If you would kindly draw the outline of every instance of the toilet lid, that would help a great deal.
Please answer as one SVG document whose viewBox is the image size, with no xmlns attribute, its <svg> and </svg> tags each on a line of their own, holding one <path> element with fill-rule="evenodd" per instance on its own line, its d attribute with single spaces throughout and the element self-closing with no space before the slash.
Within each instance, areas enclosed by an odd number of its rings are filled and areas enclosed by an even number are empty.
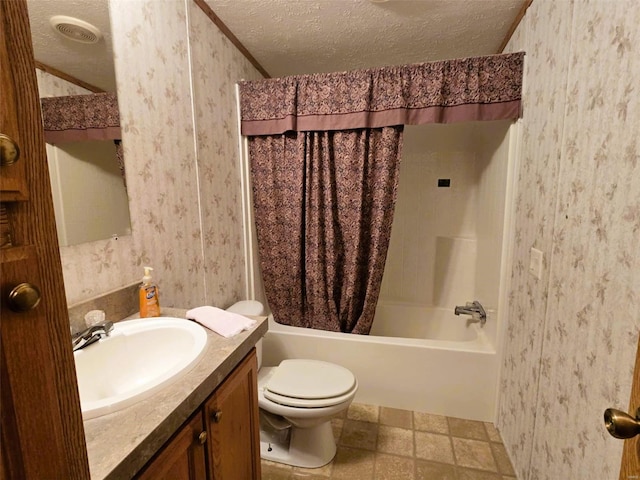
<svg viewBox="0 0 640 480">
<path fill-rule="evenodd" d="M 265 397 L 282 404 L 287 400 L 292 407 L 296 403 L 302 403 L 306 404 L 315 403 L 327 404 L 326 400 L 334 404 L 341 402 L 340 398 L 350 396 L 356 384 L 356 380 L 354 376 L 348 369 L 328 362 L 313 360 L 294 359 L 282 361 L 264 387 L 264 393 Z"/>
</svg>

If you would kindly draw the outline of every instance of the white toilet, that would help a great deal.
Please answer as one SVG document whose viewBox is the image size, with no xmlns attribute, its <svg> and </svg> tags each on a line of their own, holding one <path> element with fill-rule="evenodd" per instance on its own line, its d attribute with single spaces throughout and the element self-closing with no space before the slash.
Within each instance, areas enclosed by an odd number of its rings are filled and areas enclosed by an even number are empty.
<svg viewBox="0 0 640 480">
<path fill-rule="evenodd" d="M 355 396 L 358 386 L 356 378 L 348 369 L 328 362 L 302 359 L 288 359 L 281 362 L 279 366 L 261 368 L 262 340 L 257 345 L 258 363 L 258 398 L 260 416 L 261 457 L 267 460 L 307 468 L 317 468 L 329 463 L 336 453 L 336 446 L 330 420 L 337 414 L 348 408 Z M 246 315 L 263 315 L 263 305 L 256 301 L 242 301 L 234 304 L 227 310 Z"/>
</svg>

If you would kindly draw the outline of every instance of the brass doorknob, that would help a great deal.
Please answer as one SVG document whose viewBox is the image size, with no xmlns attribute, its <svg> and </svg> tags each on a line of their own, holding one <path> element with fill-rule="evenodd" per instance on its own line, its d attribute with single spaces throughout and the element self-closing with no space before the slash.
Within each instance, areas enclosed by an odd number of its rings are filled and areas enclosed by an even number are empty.
<svg viewBox="0 0 640 480">
<path fill-rule="evenodd" d="M 35 308 L 40 303 L 41 297 L 39 289 L 34 285 L 27 283 L 21 283 L 13 288 L 9 294 L 8 299 L 8 305 L 11 310 L 15 312 L 25 312 Z"/>
<path fill-rule="evenodd" d="M 604 417 L 605 426 L 608 432 L 614 437 L 620 439 L 628 439 L 640 434 L 640 407 L 636 412 L 636 417 L 634 418 L 625 412 L 615 409 L 610 408 L 605 410 Z"/>
<path fill-rule="evenodd" d="M 0 134 L 0 166 L 8 166 L 13 164 L 19 159 L 20 155 L 20 150 L 16 142 L 10 137 L 4 134 Z"/>
<path fill-rule="evenodd" d="M 202 431 L 198 436 L 198 441 L 201 445 L 205 444 L 207 439 L 207 435 L 206 431 Z"/>
</svg>

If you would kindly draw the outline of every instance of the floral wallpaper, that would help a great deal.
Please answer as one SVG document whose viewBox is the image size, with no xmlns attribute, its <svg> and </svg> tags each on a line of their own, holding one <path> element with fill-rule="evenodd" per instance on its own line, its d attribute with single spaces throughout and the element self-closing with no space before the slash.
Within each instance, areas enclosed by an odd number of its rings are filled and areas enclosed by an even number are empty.
<svg viewBox="0 0 640 480">
<path fill-rule="evenodd" d="M 640 181 L 640 149 L 635 138 L 640 124 L 640 99 L 635 91 L 640 73 L 640 5 L 635 1 L 577 0 L 573 1 L 534 0 L 508 48 L 528 52 L 525 60 L 523 136 L 519 154 L 520 168 L 516 206 L 515 246 L 508 321 L 500 387 L 498 426 L 520 479 L 596 478 L 617 480 L 623 443 L 607 435 L 601 415 L 606 407 L 628 408 L 640 319 Z M 544 252 L 543 276 L 539 280 L 528 273 L 529 251 L 532 246 Z"/>
<path fill-rule="evenodd" d="M 52 75 L 40 69 L 36 68 L 36 76 L 40 98 L 49 97 L 54 97 L 74 95 L 80 95 L 91 94 L 92 92 L 84 88 Z"/>
<path fill-rule="evenodd" d="M 62 254 L 68 303 L 72 304 L 139 281 L 144 264 L 153 266 L 155 279 L 160 287 L 161 305 L 185 307 L 208 304 L 225 306 L 240 297 L 244 283 L 243 271 L 244 257 L 239 239 L 242 231 L 239 196 L 240 178 L 237 156 L 238 142 L 234 83 L 242 78 L 256 78 L 257 74 L 239 52 L 223 38 L 215 25 L 189 0 L 110 0 L 110 6 L 127 181 L 132 223 L 132 235 L 114 240 L 95 242 L 67 248 Z"/>
<path fill-rule="evenodd" d="M 245 286 L 244 269 L 242 203 L 240 188 L 240 175 L 237 112 L 235 85 L 240 79 L 251 80 L 263 77 L 220 31 L 194 2 L 189 0 L 190 20 L 190 35 L 195 106 L 195 115 L 197 146 L 203 250 L 203 264 L 207 302 L 224 308 L 237 300 L 243 298 Z"/>
</svg>

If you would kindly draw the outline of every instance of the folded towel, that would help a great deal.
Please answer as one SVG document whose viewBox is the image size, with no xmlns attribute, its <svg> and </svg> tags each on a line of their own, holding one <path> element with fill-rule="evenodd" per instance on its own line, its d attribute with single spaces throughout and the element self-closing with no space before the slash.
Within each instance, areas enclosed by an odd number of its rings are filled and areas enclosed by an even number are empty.
<svg viewBox="0 0 640 480">
<path fill-rule="evenodd" d="M 224 337 L 229 338 L 253 327 L 256 323 L 256 321 L 235 313 L 230 312 L 211 306 L 201 306 L 187 311 L 186 318 L 194 320 Z"/>
</svg>

